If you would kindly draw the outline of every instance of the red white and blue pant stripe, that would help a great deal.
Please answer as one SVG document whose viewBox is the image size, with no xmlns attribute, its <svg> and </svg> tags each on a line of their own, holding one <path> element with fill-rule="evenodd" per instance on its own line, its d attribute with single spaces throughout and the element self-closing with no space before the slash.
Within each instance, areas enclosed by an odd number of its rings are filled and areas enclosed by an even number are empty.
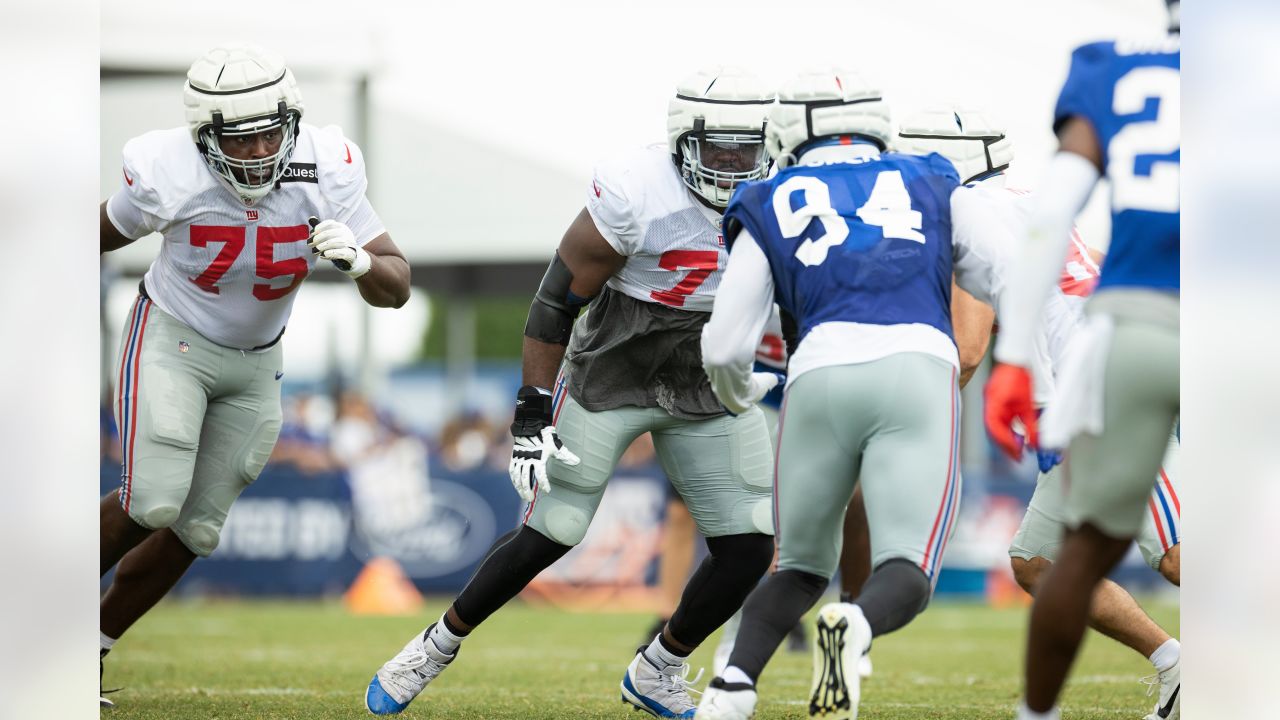
<svg viewBox="0 0 1280 720">
<path fill-rule="evenodd" d="M 1155 528 L 1163 549 L 1166 552 L 1174 546 L 1180 543 L 1180 502 L 1172 483 L 1165 469 L 1161 466 L 1149 503 L 1149 508 Z"/>
<path fill-rule="evenodd" d="M 949 454 L 946 479 L 943 492 L 920 566 L 930 580 L 931 586 L 936 587 L 938 576 L 946 546 L 953 532 L 960 503 L 959 437 L 960 429 L 959 417 L 960 407 L 960 398 L 955 369 L 952 373 L 952 389 L 950 419 L 951 428 Z"/>
<path fill-rule="evenodd" d="M 120 495 L 120 504 L 127 513 L 131 506 L 134 465 L 134 449 L 137 426 L 140 369 L 143 340 L 152 303 L 147 297 L 139 296 L 132 307 L 127 328 L 122 340 L 122 351 L 117 382 L 117 423 L 120 435 L 122 454 L 122 473 Z"/>
</svg>

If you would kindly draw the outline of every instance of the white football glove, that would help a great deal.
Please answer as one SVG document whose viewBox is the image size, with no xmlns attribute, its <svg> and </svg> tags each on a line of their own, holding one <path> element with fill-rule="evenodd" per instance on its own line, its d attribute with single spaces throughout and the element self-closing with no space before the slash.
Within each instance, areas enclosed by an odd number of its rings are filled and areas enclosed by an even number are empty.
<svg viewBox="0 0 1280 720">
<path fill-rule="evenodd" d="M 746 378 L 745 388 L 742 384 L 741 375 L 736 374 L 732 368 L 709 367 L 707 371 L 714 392 L 725 408 L 730 414 L 735 416 L 745 413 L 762 400 L 771 390 L 785 382 L 785 375 L 774 372 L 751 372 Z"/>
<path fill-rule="evenodd" d="M 581 460 L 561 442 L 553 424 L 553 405 L 551 391 L 535 386 L 523 386 L 518 390 L 514 420 L 511 427 L 514 442 L 509 469 L 510 478 L 519 496 L 527 503 L 533 502 L 537 491 L 550 492 L 551 488 L 546 466 L 549 459 L 553 458 L 569 466 L 577 466 Z"/>
<path fill-rule="evenodd" d="M 360 277 L 369 271 L 372 263 L 370 254 L 358 245 L 350 228 L 343 223 L 331 219 L 315 223 L 316 218 L 311 218 L 312 230 L 307 242 L 313 253 L 318 255 L 323 259 L 333 262 L 336 267 L 354 279 Z"/>
<path fill-rule="evenodd" d="M 550 493 L 551 487 L 546 467 L 548 459 L 553 458 L 569 466 L 577 466 L 580 462 L 580 458 L 566 447 L 559 438 L 553 425 L 542 428 L 539 435 L 515 438 L 509 470 L 510 477 L 517 492 L 524 502 L 531 503 L 535 497 L 535 487 L 538 492 Z"/>
<path fill-rule="evenodd" d="M 752 404 L 758 403 L 771 391 L 776 387 L 785 383 L 785 375 L 775 372 L 752 372 L 749 382 L 749 399 Z"/>
</svg>

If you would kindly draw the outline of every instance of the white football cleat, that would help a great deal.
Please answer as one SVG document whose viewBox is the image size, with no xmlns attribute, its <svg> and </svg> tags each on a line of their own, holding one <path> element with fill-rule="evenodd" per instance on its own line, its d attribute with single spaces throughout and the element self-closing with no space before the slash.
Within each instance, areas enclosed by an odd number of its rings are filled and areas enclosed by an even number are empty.
<svg viewBox="0 0 1280 720">
<path fill-rule="evenodd" d="M 690 685 L 701 677 L 702 671 L 690 682 L 687 678 L 690 668 L 689 664 L 658 666 L 646 656 L 642 647 L 628 667 L 621 684 L 621 695 L 623 701 L 656 717 L 663 718 L 694 718 L 695 706 L 689 694 Z"/>
<path fill-rule="evenodd" d="M 871 643 L 871 630 L 859 606 L 846 603 L 830 603 L 820 608 L 816 621 L 813 658 L 814 668 L 809 707 L 809 717 L 825 717 L 837 720 L 856 720 L 860 697 L 860 678 L 857 670 L 858 662 Z"/>
<path fill-rule="evenodd" d="M 1159 687 L 1159 694 L 1157 702 L 1151 713 L 1144 720 L 1178 720 L 1180 716 L 1180 661 L 1165 671 L 1142 680 L 1150 686 L 1146 695 L 1150 696 Z"/>
<path fill-rule="evenodd" d="M 757 694 L 753 686 L 743 683 L 727 683 L 720 677 L 715 677 L 703 693 L 701 701 L 694 716 L 695 720 L 751 720 L 754 716 L 757 699 Z"/>
<path fill-rule="evenodd" d="M 456 658 L 457 652 L 450 655 L 439 650 L 434 643 L 425 639 L 434 624 L 425 631 L 415 636 L 401 651 L 378 670 L 366 690 L 365 701 L 366 708 L 375 715 L 396 714 L 402 712 L 414 698 Z"/>
</svg>

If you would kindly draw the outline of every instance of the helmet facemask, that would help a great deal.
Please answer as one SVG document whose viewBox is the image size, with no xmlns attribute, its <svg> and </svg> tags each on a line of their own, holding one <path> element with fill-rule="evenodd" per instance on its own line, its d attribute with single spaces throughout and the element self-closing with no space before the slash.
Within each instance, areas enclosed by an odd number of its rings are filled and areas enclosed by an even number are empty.
<svg viewBox="0 0 1280 720">
<path fill-rule="evenodd" d="M 768 171 L 769 159 L 765 149 L 763 131 L 741 130 L 706 130 L 703 119 L 696 119 L 693 130 L 680 139 L 680 170 L 683 181 L 692 190 L 717 207 L 727 206 L 738 184 L 764 178 Z"/>
<path fill-rule="evenodd" d="M 262 198 L 275 187 L 283 173 L 295 146 L 299 113 L 288 109 L 285 102 L 280 101 L 277 113 L 239 120 L 232 124 L 223 124 L 221 112 L 213 113 L 213 123 L 200 129 L 198 134 L 200 150 L 210 168 L 230 184 L 247 204 Z M 281 131 L 281 139 L 278 148 L 273 154 L 258 159 L 239 159 L 226 154 L 221 145 L 221 139 L 264 133 L 276 129 Z"/>
</svg>

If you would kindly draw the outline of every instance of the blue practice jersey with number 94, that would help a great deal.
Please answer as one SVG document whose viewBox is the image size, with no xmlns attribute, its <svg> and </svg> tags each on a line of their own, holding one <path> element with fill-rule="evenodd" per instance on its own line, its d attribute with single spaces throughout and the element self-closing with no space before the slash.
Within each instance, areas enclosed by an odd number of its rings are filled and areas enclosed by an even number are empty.
<svg viewBox="0 0 1280 720">
<path fill-rule="evenodd" d="M 953 338 L 949 309 L 952 271 L 950 196 L 959 181 L 952 163 L 938 155 L 915 156 L 890 153 L 873 160 L 787 168 L 768 180 L 743 185 L 735 194 L 725 214 L 726 240 L 731 245 L 740 227 L 749 230 L 770 262 L 777 303 L 796 318 L 801 341 L 815 326 L 828 322 L 851 322 L 884 325 L 920 323 L 930 325 Z"/>
<path fill-rule="evenodd" d="M 1070 117 L 1081 116 L 1095 128 L 1102 151 L 1103 166 L 1111 185 L 1112 239 L 1098 289 L 1127 286 L 1177 291 L 1180 286 L 1180 211 L 1179 188 L 1180 158 L 1180 50 L 1177 36 L 1153 41 L 1100 42 L 1082 46 L 1073 53 L 1071 68 L 1055 109 L 1054 131 Z"/>
</svg>

